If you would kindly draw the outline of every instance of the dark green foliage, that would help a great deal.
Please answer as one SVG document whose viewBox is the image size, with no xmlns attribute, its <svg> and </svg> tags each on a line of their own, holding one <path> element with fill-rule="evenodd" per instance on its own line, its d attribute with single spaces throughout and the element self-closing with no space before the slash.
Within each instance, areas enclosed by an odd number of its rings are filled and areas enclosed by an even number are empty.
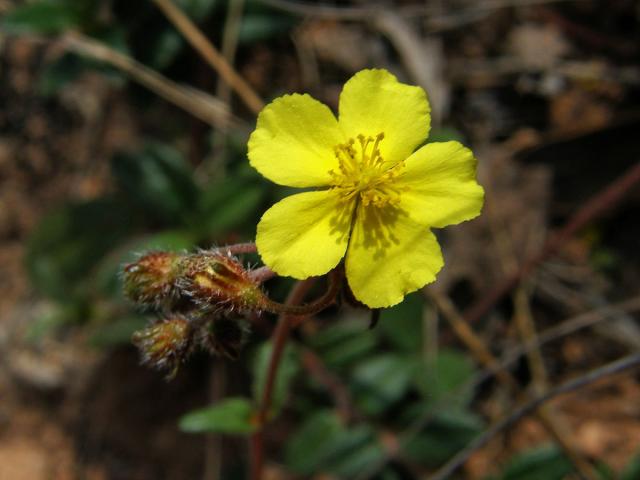
<svg viewBox="0 0 640 480">
<path fill-rule="evenodd" d="M 372 428 L 367 425 L 361 425 L 354 427 L 343 425 L 339 418 L 332 411 L 317 411 L 306 420 L 288 442 L 285 456 L 287 465 L 294 471 L 303 475 L 322 472 L 333 473 L 349 479 L 382 456 L 382 448 L 378 443 Z"/>
<path fill-rule="evenodd" d="M 559 448 L 555 446 L 544 446 L 539 448 L 529 450 L 513 458 L 505 468 L 500 480 L 537 480 L 541 479 L 550 480 L 563 480 L 573 469 L 571 462 L 567 459 Z"/>
<path fill-rule="evenodd" d="M 9 12 L 2 20 L 0 24 L 3 28 L 10 32 L 22 33 L 24 32 L 42 34 L 52 34 L 61 33 L 82 23 L 83 13 L 82 2 L 74 2 L 70 0 L 65 1 L 57 0 L 49 0 L 32 3 L 27 3 L 16 8 Z M 84 2 L 86 6 L 89 2 Z"/>
<path fill-rule="evenodd" d="M 191 412 L 180 419 L 180 427 L 184 432 L 197 433 L 216 432 L 220 433 L 244 435 L 249 434 L 256 428 L 252 423 L 252 416 L 253 408 L 251 403 L 248 399 L 242 398 L 227 398 L 212 406 Z"/>
<path fill-rule="evenodd" d="M 165 223 L 189 224 L 189 218 L 194 212 L 198 196 L 198 190 L 196 186 L 190 169 L 181 155 L 173 149 L 160 144 L 148 144 L 142 151 L 131 153 L 121 153 L 115 156 L 112 161 L 112 169 L 114 180 L 129 204 L 135 206 L 145 213 L 149 221 L 159 221 Z"/>
<path fill-rule="evenodd" d="M 290 393 L 293 379 L 300 370 L 300 362 L 297 350 L 293 345 L 288 345 L 283 352 L 280 366 L 278 370 L 273 389 L 271 406 L 273 415 L 276 415 L 282 407 Z M 258 400 L 262 398 L 264 390 L 272 350 L 272 346 L 271 342 L 265 342 L 259 347 L 254 359 L 253 372 L 253 397 Z"/>
<path fill-rule="evenodd" d="M 132 231 L 136 222 L 135 216 L 121 199 L 110 197 L 85 203 L 63 206 L 44 217 L 29 240 L 26 259 L 28 270 L 34 285 L 42 292 L 56 299 L 65 301 L 90 292 L 95 285 L 85 281 L 100 260 Z"/>
</svg>

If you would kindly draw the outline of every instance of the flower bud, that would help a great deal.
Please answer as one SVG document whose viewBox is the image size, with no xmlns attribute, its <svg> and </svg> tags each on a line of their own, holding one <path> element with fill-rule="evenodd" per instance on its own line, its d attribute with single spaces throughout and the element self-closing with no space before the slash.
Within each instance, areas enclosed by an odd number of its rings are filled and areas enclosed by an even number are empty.
<svg viewBox="0 0 640 480">
<path fill-rule="evenodd" d="M 124 292 L 130 299 L 140 304 L 158 307 L 175 299 L 178 292 L 176 284 L 183 255 L 171 252 L 162 252 L 158 251 L 146 254 L 133 263 L 125 265 L 123 275 Z"/>
<path fill-rule="evenodd" d="M 143 330 L 134 333 L 132 340 L 142 353 L 142 362 L 158 369 L 168 371 L 167 378 L 173 378 L 177 372 L 179 366 L 187 357 L 190 349 L 192 337 L 192 329 L 188 320 L 181 316 L 175 316 L 160 321 Z"/>
<path fill-rule="evenodd" d="M 218 311 L 223 310 L 230 312 L 236 310 L 259 310 L 263 308 L 265 297 L 258 283 L 251 278 L 247 270 L 233 257 L 216 251 L 192 255 L 186 258 L 184 264 L 184 270 L 179 283 L 182 292 L 192 297 L 197 304 L 206 310 Z"/>
<path fill-rule="evenodd" d="M 247 324 L 238 319 L 233 319 L 219 316 L 214 318 L 205 324 L 200 332 L 200 342 L 202 346 L 212 354 L 225 356 L 234 360 L 238 358 L 241 350 L 247 339 L 249 330 Z"/>
</svg>

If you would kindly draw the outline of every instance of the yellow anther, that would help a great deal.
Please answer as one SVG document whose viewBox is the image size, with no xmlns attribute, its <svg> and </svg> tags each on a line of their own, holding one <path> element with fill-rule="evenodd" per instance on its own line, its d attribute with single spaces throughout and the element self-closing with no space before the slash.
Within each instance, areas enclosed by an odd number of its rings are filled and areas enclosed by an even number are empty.
<svg viewBox="0 0 640 480">
<path fill-rule="evenodd" d="M 333 169 L 328 172 L 332 179 L 333 189 L 339 190 L 340 197 L 345 201 L 352 200 L 357 195 L 363 206 L 372 205 L 378 207 L 383 207 L 389 204 L 395 205 L 399 203 L 401 190 L 394 184 L 404 167 L 404 161 L 389 168 L 384 167 L 385 162 L 380 151 L 380 146 L 385 134 L 381 132 L 373 137 L 360 134 L 356 136 L 358 143 L 351 137 L 345 144 L 335 145 L 334 150 L 339 168 L 339 173 Z M 359 144 L 359 149 L 354 146 Z"/>
</svg>

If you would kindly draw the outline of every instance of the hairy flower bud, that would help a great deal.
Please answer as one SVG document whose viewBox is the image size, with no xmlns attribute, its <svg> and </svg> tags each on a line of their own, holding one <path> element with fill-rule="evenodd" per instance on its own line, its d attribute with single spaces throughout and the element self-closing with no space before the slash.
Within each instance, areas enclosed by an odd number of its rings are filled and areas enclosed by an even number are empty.
<svg viewBox="0 0 640 480">
<path fill-rule="evenodd" d="M 238 319 L 233 319 L 225 317 L 215 317 L 205 324 L 200 331 L 200 342 L 202 346 L 212 354 L 225 356 L 234 360 L 238 358 L 241 350 L 246 342 L 249 331 L 247 324 Z"/>
<path fill-rule="evenodd" d="M 192 329 L 190 323 L 185 317 L 175 316 L 160 321 L 143 330 L 134 333 L 132 341 L 140 350 L 142 354 L 142 362 L 158 369 L 168 371 L 167 378 L 173 378 L 177 372 L 179 366 L 187 357 L 190 349 L 192 337 Z"/>
<path fill-rule="evenodd" d="M 181 269 L 180 265 L 184 256 L 178 253 L 157 251 L 146 254 L 134 262 L 125 266 L 123 276 L 124 292 L 130 299 L 140 304 L 158 307 L 177 298 L 176 282 Z"/>
<path fill-rule="evenodd" d="M 251 278 L 248 272 L 236 259 L 229 255 L 214 251 L 188 256 L 184 262 L 184 268 L 179 283 L 182 292 L 192 297 L 197 304 L 206 310 L 230 312 L 236 310 L 244 311 L 249 310 L 260 310 L 264 307 L 265 297 L 257 281 Z"/>
</svg>

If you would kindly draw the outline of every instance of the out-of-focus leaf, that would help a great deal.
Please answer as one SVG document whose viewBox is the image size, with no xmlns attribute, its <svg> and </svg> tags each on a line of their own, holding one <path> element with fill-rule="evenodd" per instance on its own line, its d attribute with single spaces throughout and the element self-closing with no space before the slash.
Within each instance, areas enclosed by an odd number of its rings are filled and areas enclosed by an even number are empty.
<svg viewBox="0 0 640 480">
<path fill-rule="evenodd" d="M 212 432 L 244 435 L 252 433 L 256 428 L 252 421 L 253 412 L 251 403 L 248 399 L 238 397 L 236 398 L 229 398 L 209 407 L 194 411 L 185 415 L 180 419 L 179 426 L 182 431 L 193 433 L 205 433 Z"/>
<path fill-rule="evenodd" d="M 382 311 L 380 320 L 376 328 L 381 335 L 396 347 L 404 351 L 413 352 L 417 352 L 421 350 L 423 339 L 423 332 L 422 320 L 424 301 L 422 295 L 418 294 L 414 294 L 408 295 L 403 302 L 396 306 Z"/>
<path fill-rule="evenodd" d="M 381 472 L 379 476 L 380 480 L 403 480 L 403 477 L 398 473 L 392 470 L 388 469 L 387 469 L 382 472 Z"/>
<path fill-rule="evenodd" d="M 480 433 L 483 427 L 483 422 L 479 417 L 466 411 L 458 409 L 451 409 L 434 414 L 434 418 L 424 430 L 409 441 L 403 448 L 403 453 L 414 462 L 430 467 L 435 467 L 443 463 L 461 449 L 465 447 L 474 437 Z"/>
<path fill-rule="evenodd" d="M 295 21 L 291 18 L 280 14 L 252 13 L 245 16 L 241 24 L 239 34 L 239 41 L 245 44 L 265 40 L 277 36 L 286 35 L 289 30 L 295 25 Z"/>
<path fill-rule="evenodd" d="M 112 322 L 93 329 L 90 339 L 90 343 L 95 346 L 100 348 L 122 345 L 130 343 L 133 333 L 144 328 L 148 323 L 143 317 L 137 316 L 130 316 L 116 319 Z"/>
<path fill-rule="evenodd" d="M 33 283 L 42 293 L 65 302 L 94 286 L 90 282 L 86 282 L 86 277 L 100 259 L 109 251 L 119 244 L 132 227 L 134 218 L 126 205 L 114 199 L 105 198 L 86 203 L 66 206 L 52 212 L 44 217 L 29 238 L 26 259 L 27 268 Z"/>
<path fill-rule="evenodd" d="M 168 67 L 180 51 L 184 45 L 184 41 L 181 35 L 176 30 L 168 29 L 161 32 L 154 40 L 150 52 L 149 64 L 154 68 L 158 70 L 163 70 Z"/>
<path fill-rule="evenodd" d="M 184 10 L 187 15 L 196 20 L 200 20 L 204 18 L 214 10 L 218 6 L 219 0 L 177 0 L 176 3 Z"/>
<path fill-rule="evenodd" d="M 118 87 L 123 86 L 126 81 L 126 76 L 119 70 L 104 63 L 70 53 L 63 55 L 55 61 L 48 64 L 38 80 L 38 90 L 41 95 L 53 97 L 59 90 L 75 80 L 86 70 L 97 71 L 110 81 L 113 85 Z M 127 54 L 129 50 L 126 43 L 124 31 L 117 28 L 109 28 L 94 33 L 94 37 L 112 48 Z"/>
<path fill-rule="evenodd" d="M 51 304 L 48 309 L 35 317 L 33 321 L 29 324 L 25 337 L 27 341 L 36 343 L 44 337 L 55 331 L 56 329 L 70 324 L 79 323 L 86 312 L 86 305 L 82 302 L 71 302 L 69 303 Z"/>
<path fill-rule="evenodd" d="M 50 96 L 55 95 L 58 91 L 69 83 L 77 79 L 80 74 L 84 71 L 83 65 L 83 61 L 80 57 L 70 54 L 65 54 L 56 61 L 48 65 L 42 73 L 38 82 L 38 89 L 40 94 L 44 96 Z"/>
<path fill-rule="evenodd" d="M 462 353 L 452 350 L 444 349 L 439 352 L 432 370 L 427 369 L 427 365 L 423 362 L 423 368 L 416 369 L 415 380 L 416 385 L 426 398 L 432 401 L 436 401 L 444 395 L 446 395 L 465 384 L 472 376 L 475 370 L 473 364 L 469 358 Z M 461 405 L 466 404 L 470 399 L 471 392 L 461 392 L 452 399 L 452 402 Z"/>
<path fill-rule="evenodd" d="M 258 219 L 259 208 L 266 194 L 265 183 L 260 181 L 257 175 L 251 174 L 239 174 L 212 185 L 204 191 L 201 197 L 201 204 L 202 218 L 199 229 L 207 236 L 216 235 L 252 222 Z"/>
<path fill-rule="evenodd" d="M 620 480 L 635 480 L 640 479 L 640 453 L 637 453 L 625 467 L 620 476 Z"/>
<path fill-rule="evenodd" d="M 82 11 L 70 2 L 60 1 L 42 1 L 23 4 L 9 11 L 0 21 L 0 26 L 5 30 L 14 33 L 20 33 L 55 34 L 63 32 L 81 23 L 82 17 Z"/>
<path fill-rule="evenodd" d="M 294 346 L 290 344 L 285 347 L 276 376 L 273 388 L 271 404 L 273 413 L 278 412 L 286 399 L 291 382 L 300 369 L 298 353 Z M 255 399 L 261 399 L 263 394 L 270 360 L 272 351 L 272 342 L 266 342 L 261 345 L 256 354 L 254 361 L 254 381 L 253 390 Z"/>
<path fill-rule="evenodd" d="M 323 472 L 333 473 L 350 479 L 372 462 L 379 458 L 382 453 L 382 448 L 377 442 L 373 430 L 368 426 L 364 425 L 348 428 L 342 425 L 338 417 L 332 411 L 319 411 L 306 420 L 299 429 L 288 441 L 285 456 L 287 465 L 294 471 L 302 475 L 319 474 Z"/>
<path fill-rule="evenodd" d="M 342 321 L 317 333 L 309 340 L 311 345 L 314 349 L 323 359 L 328 368 L 333 369 L 344 368 L 357 361 L 366 357 L 375 347 L 377 343 L 375 334 L 368 329 L 366 323 L 359 321 Z"/>
<path fill-rule="evenodd" d="M 334 440 L 342 433 L 343 427 L 339 419 L 333 411 L 322 410 L 315 413 L 304 421 L 296 433 L 290 437 L 286 447 L 286 464 L 296 472 L 302 474 L 318 473 L 318 469 L 331 451 Z"/>
<path fill-rule="evenodd" d="M 129 198 L 143 209 L 149 217 L 162 220 L 172 225 L 187 223 L 189 218 L 194 214 L 199 193 L 194 181 L 190 167 L 179 152 L 167 146 L 158 144 L 148 144 L 142 151 L 134 153 L 119 153 L 112 160 L 112 168 L 113 174 L 120 188 Z"/>
<path fill-rule="evenodd" d="M 354 368 L 351 383 L 354 389 L 354 395 L 359 406 L 365 413 L 372 415 L 380 414 L 387 408 L 402 397 L 408 390 L 415 363 L 410 358 L 390 353 L 366 358 Z"/>
<path fill-rule="evenodd" d="M 445 126 L 431 130 L 428 139 L 428 143 L 437 142 L 442 142 L 453 141 L 464 142 L 464 137 L 462 133 L 458 130 L 452 127 Z"/>
<path fill-rule="evenodd" d="M 559 448 L 553 445 L 548 445 L 541 447 L 529 450 L 516 456 L 511 459 L 505 469 L 501 480 L 537 480 L 541 479 L 550 480 L 561 480 L 574 470 L 571 463 Z"/>
</svg>

